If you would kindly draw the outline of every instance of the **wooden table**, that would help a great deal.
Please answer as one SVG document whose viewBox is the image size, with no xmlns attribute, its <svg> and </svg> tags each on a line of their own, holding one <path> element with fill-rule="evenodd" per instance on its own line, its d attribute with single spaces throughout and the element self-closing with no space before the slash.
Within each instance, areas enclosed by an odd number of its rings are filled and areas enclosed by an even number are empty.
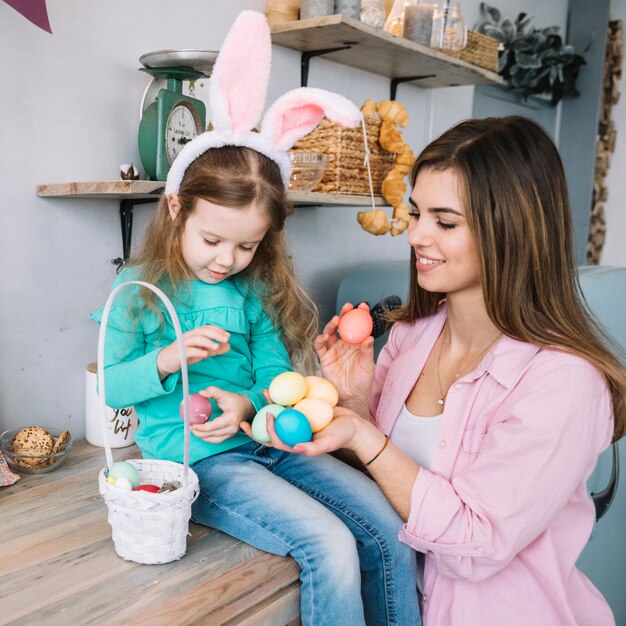
<svg viewBox="0 0 626 626">
<path fill-rule="evenodd" d="M 211 626 L 224 624 L 281 626 L 299 624 L 299 568 L 293 559 L 266 554 L 215 530 L 191 523 L 187 554 L 181 560 L 161 565 L 141 565 L 121 559 L 114 551 L 106 506 L 98 491 L 97 474 L 105 463 L 104 450 L 82 441 L 76 443 L 62 466 L 50 473 L 36 475 L 24 474 L 12 487 L 0 487 L 0 624 L 80 626 L 84 624 L 113 626 L 122 624 L 171 625 L 205 624 Z M 114 451 L 114 460 L 140 457 L 138 449 L 134 446 Z"/>
</svg>

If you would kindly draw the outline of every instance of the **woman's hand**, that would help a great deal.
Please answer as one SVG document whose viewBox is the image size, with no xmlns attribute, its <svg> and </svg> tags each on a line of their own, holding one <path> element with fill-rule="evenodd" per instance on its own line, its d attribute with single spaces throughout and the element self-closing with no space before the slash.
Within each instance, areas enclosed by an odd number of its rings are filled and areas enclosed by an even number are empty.
<svg viewBox="0 0 626 626">
<path fill-rule="evenodd" d="M 335 385 L 339 393 L 339 403 L 357 409 L 357 413 L 367 413 L 367 403 L 374 376 L 374 354 L 373 350 L 374 340 L 371 336 L 358 345 L 349 344 L 338 337 L 336 333 L 339 324 L 340 316 L 334 316 L 323 329 L 323 333 L 316 338 L 314 345 L 320 361 L 323 376 Z M 344 304 L 339 314 L 343 315 L 354 308 L 351 304 Z M 357 307 L 369 311 L 368 306 L 363 303 Z"/>
<path fill-rule="evenodd" d="M 293 452 L 293 448 L 282 442 L 276 433 L 275 428 L 275 416 L 268 411 L 266 414 L 266 429 L 271 441 L 267 442 L 258 440 L 253 437 L 251 427 L 251 423 L 244 421 L 241 422 L 239 426 L 241 430 L 253 440 L 268 447 L 272 447 L 289 452 Z M 264 390 L 263 393 L 268 403 L 272 402 L 269 396 L 268 390 Z"/>
<path fill-rule="evenodd" d="M 253 414 L 253 406 L 249 399 L 243 395 L 226 391 L 216 387 L 209 387 L 199 393 L 208 398 L 213 398 L 222 412 L 220 416 L 203 424 L 191 425 L 191 431 L 195 436 L 209 443 L 220 443 L 239 432 L 240 424 Z"/>
<path fill-rule="evenodd" d="M 299 444 L 292 448 L 294 452 L 308 456 L 316 456 L 342 449 L 348 449 L 353 451 L 358 447 L 359 437 L 361 429 L 372 425 L 364 420 L 352 410 L 341 407 L 335 407 L 333 419 L 325 428 L 313 435 L 313 441 Z"/>
<path fill-rule="evenodd" d="M 223 354 L 231 349 L 228 341 L 230 334 L 226 331 L 214 325 L 204 325 L 182 334 L 187 360 L 187 365 L 198 363 L 206 358 Z M 178 341 L 175 341 L 160 351 L 157 357 L 157 368 L 162 379 L 182 368 Z"/>
<path fill-rule="evenodd" d="M 353 411 L 340 407 L 335 407 L 333 420 L 322 430 L 313 435 L 313 441 L 304 443 L 291 447 L 282 442 L 276 433 L 275 426 L 275 417 L 270 413 L 266 413 L 266 426 L 270 442 L 257 442 L 267 446 L 276 448 L 284 451 L 298 453 L 308 456 L 316 456 L 343 448 L 353 449 L 358 445 L 360 428 L 365 428 L 372 425 L 366 422 Z M 249 437 L 253 439 L 251 425 L 246 422 L 241 422 L 240 427 Z"/>
</svg>

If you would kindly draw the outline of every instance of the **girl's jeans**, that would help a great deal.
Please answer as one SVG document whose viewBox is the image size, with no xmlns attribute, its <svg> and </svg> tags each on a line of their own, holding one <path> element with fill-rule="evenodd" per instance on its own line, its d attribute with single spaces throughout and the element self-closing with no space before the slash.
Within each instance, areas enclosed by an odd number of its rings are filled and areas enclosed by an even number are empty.
<svg viewBox="0 0 626 626">
<path fill-rule="evenodd" d="M 416 554 L 396 538 L 402 522 L 376 484 L 365 475 L 331 456 L 305 457 L 250 442 L 234 449 L 199 461 L 192 466 L 200 479 L 201 494 L 193 505 L 193 520 L 222 531 L 266 552 L 295 558 L 301 569 L 301 618 L 303 626 L 358 626 L 365 623 L 372 626 L 421 626 L 416 588 Z"/>
</svg>

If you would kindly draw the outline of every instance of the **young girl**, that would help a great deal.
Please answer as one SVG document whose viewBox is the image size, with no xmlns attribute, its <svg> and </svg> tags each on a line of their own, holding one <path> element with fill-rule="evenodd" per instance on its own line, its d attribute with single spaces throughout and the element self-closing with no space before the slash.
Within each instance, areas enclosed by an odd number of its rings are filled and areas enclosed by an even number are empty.
<svg viewBox="0 0 626 626">
<path fill-rule="evenodd" d="M 345 408 L 336 409 L 335 420 L 310 443 L 297 445 L 295 451 L 311 455 L 346 447 L 356 453 L 405 522 L 400 539 L 425 556 L 423 623 L 434 626 L 613 625 L 614 620 L 607 602 L 575 565 L 594 525 L 595 509 L 585 486 L 601 451 L 624 434 L 626 418 L 626 374 L 582 304 L 576 276 L 567 188 L 558 152 L 545 131 L 526 118 L 469 120 L 452 128 L 425 148 L 412 169 L 412 218 L 409 228 L 411 280 L 408 304 L 400 313 L 374 369 L 371 338 L 355 348 L 334 337 L 338 318 L 334 317 L 316 342 L 324 374 L 338 385 Z"/>
<path fill-rule="evenodd" d="M 264 102 L 252 88 L 264 76 L 263 58 L 270 46 L 265 17 L 253 12 L 242 13 L 223 46 L 211 80 L 211 107 L 215 129 L 187 143 L 174 163 L 136 265 L 123 270 L 114 284 L 139 279 L 158 285 L 173 301 L 184 335 L 191 393 L 200 391 L 214 402 L 213 420 L 192 428 L 190 462 L 200 481 L 201 494 L 193 506 L 193 519 L 275 554 L 294 556 L 301 568 L 301 623 L 319 626 L 327 624 L 419 624 L 414 553 L 396 539 L 402 523 L 374 482 L 330 456 L 309 459 L 255 443 L 239 429 L 267 402 L 262 393 L 276 375 L 292 369 L 290 358 L 306 367 L 315 356 L 311 346 L 316 328 L 315 308 L 296 283 L 282 233 L 288 210 L 285 183 L 290 179 L 286 148 L 313 128 L 324 115 L 354 125 L 361 119 L 357 109 L 343 98 L 317 90 L 299 90 L 278 100 L 265 116 L 261 133 L 251 132 L 258 119 L 249 107 L 252 101 L 259 115 Z M 109 317 L 105 358 L 107 401 L 112 406 L 134 405 L 140 420 L 135 439 L 145 457 L 182 461 L 184 427 L 178 411 L 182 399 L 181 364 L 172 324 L 162 305 L 144 288 L 132 286 L 120 292 Z M 239 58 L 239 74 L 225 78 L 233 53 Z"/>
</svg>

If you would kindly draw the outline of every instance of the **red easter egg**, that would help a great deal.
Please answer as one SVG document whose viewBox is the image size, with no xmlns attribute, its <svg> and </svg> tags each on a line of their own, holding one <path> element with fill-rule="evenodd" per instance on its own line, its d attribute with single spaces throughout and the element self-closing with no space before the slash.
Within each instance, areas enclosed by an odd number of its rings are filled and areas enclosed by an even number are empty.
<svg viewBox="0 0 626 626">
<path fill-rule="evenodd" d="M 361 344 L 366 338 L 370 336 L 373 329 L 373 322 L 370 313 L 363 309 L 356 308 L 349 311 L 340 317 L 338 331 L 340 336 L 346 343 L 353 344 Z"/>
<path fill-rule="evenodd" d="M 132 489 L 135 491 L 144 491 L 152 493 L 157 493 L 160 489 L 158 486 L 150 484 L 142 484 Z"/>
<path fill-rule="evenodd" d="M 210 400 L 199 394 L 189 394 L 189 408 L 190 424 L 202 424 L 209 420 L 212 413 L 212 406 Z M 184 399 L 180 405 L 180 415 L 184 420 Z"/>
</svg>

